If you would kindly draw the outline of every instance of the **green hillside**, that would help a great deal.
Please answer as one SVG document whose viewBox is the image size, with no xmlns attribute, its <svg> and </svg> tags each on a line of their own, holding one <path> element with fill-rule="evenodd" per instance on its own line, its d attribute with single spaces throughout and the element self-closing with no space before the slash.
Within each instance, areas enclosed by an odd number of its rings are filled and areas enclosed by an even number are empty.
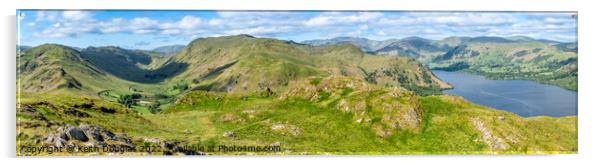
<svg viewBox="0 0 602 166">
<path fill-rule="evenodd" d="M 516 154 L 577 153 L 576 117 L 551 118 L 547 117 L 523 118 L 511 113 L 486 108 L 472 104 L 458 97 L 444 96 L 419 97 L 399 89 L 377 88 L 369 84 L 348 86 L 355 81 L 348 79 L 331 79 L 307 88 L 312 90 L 291 90 L 290 95 L 283 97 L 266 97 L 251 95 L 231 95 L 224 93 L 194 91 L 180 98 L 175 105 L 158 114 L 137 114 L 119 105 L 90 97 L 23 95 L 17 114 L 17 145 L 39 146 L 48 144 L 92 146 L 124 145 L 129 147 L 152 146 L 160 147 L 161 152 L 142 152 L 112 153 L 122 155 L 211 154 L 478 154 Z M 81 128 L 94 125 L 101 131 L 109 131 L 115 135 L 102 141 L 94 140 L 83 141 L 75 139 L 61 142 L 51 136 L 64 130 L 65 126 L 75 126 Z M 213 146 L 224 145 L 251 146 L 276 146 L 280 148 L 278 152 L 258 152 L 188 151 L 181 148 L 187 145 Z M 106 155 L 109 153 L 73 153 L 77 155 Z M 74 155 L 70 153 L 37 154 L 40 155 Z M 91 138 L 93 130 L 82 129 Z M 30 153 L 17 153 L 20 155 L 30 155 Z M 309 81 L 301 84 L 312 85 Z"/>
<path fill-rule="evenodd" d="M 416 61 L 406 57 L 388 56 L 381 57 L 368 55 L 356 47 L 351 45 L 312 46 L 279 40 L 263 38 L 256 38 L 244 35 L 199 39 L 192 42 L 181 52 L 170 59 L 167 63 L 185 63 L 190 67 L 174 78 L 191 82 L 194 88 L 206 90 L 239 93 L 255 92 L 259 93 L 268 89 L 279 92 L 287 88 L 288 83 L 295 80 L 306 79 L 310 77 L 321 77 L 336 75 L 351 77 L 366 80 L 371 83 L 382 85 L 403 87 L 407 89 L 415 89 L 424 94 L 439 93 L 440 88 L 450 88 L 447 84 L 439 80 L 425 67 Z"/>
<path fill-rule="evenodd" d="M 70 48 L 63 46 L 50 44 L 47 44 L 32 48 L 17 57 L 18 69 L 17 68 L 18 86 L 21 91 L 34 91 L 39 92 L 65 90 L 92 90 L 97 87 L 89 86 L 82 86 L 85 84 L 93 85 L 95 84 L 86 80 L 106 81 L 110 79 L 108 75 L 89 62 L 82 58 L 79 52 Z"/>
<path fill-rule="evenodd" d="M 168 92 L 173 92 L 174 88 L 168 83 L 158 82 L 167 77 L 147 77 L 157 73 L 161 73 L 174 70 L 165 70 L 172 68 L 177 68 L 178 65 L 156 65 L 165 61 L 164 58 L 115 47 L 91 48 L 82 49 L 82 52 L 75 50 L 70 47 L 53 44 L 45 44 L 31 49 L 20 55 L 17 59 L 18 64 L 17 77 L 18 96 L 22 93 L 62 94 L 83 95 L 88 95 L 102 98 L 106 100 L 117 102 L 121 97 L 133 94 L 142 94 L 141 102 L 151 102 L 145 106 L 153 103 L 166 104 L 172 101 L 175 94 L 168 94 Z M 148 111 L 148 105 L 144 107 L 135 107 L 140 111 Z"/>
<path fill-rule="evenodd" d="M 459 46 L 448 52 L 433 59 L 430 64 L 431 69 L 449 70 L 447 71 L 463 70 L 487 76 L 488 78 L 499 79 L 519 79 L 534 80 L 538 82 L 557 85 L 564 88 L 572 90 L 577 90 L 577 52 L 561 50 L 558 46 L 546 44 L 542 42 L 535 41 L 523 42 L 476 42 L 472 41 Z"/>
</svg>

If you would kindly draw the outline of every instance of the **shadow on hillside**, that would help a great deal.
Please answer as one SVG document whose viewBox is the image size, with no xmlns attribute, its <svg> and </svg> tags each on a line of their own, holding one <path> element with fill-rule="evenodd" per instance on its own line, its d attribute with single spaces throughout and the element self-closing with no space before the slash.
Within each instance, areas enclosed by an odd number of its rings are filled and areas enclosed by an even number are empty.
<svg viewBox="0 0 602 166">
<path fill-rule="evenodd" d="M 163 66 L 157 69 L 151 70 L 141 68 L 135 64 L 120 64 L 120 67 L 115 67 L 115 65 L 96 65 L 101 69 L 121 79 L 122 79 L 134 82 L 143 83 L 159 83 L 167 79 L 177 75 L 185 70 L 188 66 L 188 64 L 177 62 L 172 62 L 168 64 Z"/>
<path fill-rule="evenodd" d="M 143 78 L 146 78 L 142 80 L 136 80 L 136 82 L 151 83 L 156 83 L 161 82 L 168 78 L 170 78 L 179 74 L 184 71 L 185 71 L 188 66 L 188 64 L 177 62 L 172 62 L 155 70 L 146 70 L 146 72 L 144 72 Z"/>
<path fill-rule="evenodd" d="M 145 52 L 134 50 L 128 50 L 117 47 L 109 46 L 104 47 L 89 47 L 80 51 L 82 57 L 92 63 L 97 67 L 102 70 L 119 78 L 130 81 L 142 83 L 159 83 L 180 73 L 188 67 L 188 64 L 177 62 L 171 62 L 163 65 L 156 69 L 146 69 L 140 66 L 147 66 L 153 61 L 150 55 Z"/>
</svg>

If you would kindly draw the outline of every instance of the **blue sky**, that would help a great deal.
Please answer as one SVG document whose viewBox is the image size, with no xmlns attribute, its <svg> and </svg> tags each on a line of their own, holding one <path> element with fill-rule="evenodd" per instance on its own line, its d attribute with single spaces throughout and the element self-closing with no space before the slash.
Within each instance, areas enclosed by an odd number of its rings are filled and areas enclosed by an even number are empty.
<svg viewBox="0 0 602 166">
<path fill-rule="evenodd" d="M 126 48 L 147 49 L 174 44 L 186 44 L 195 38 L 242 34 L 298 41 L 331 38 L 344 36 L 361 37 L 378 40 L 416 36 L 431 39 L 440 39 L 451 36 L 499 36 L 503 37 L 514 36 L 524 36 L 568 42 L 576 41 L 577 23 L 573 13 L 498 12 L 400 12 L 396 11 L 374 12 L 292 11 L 184 11 L 152 11 L 134 10 L 130 11 L 108 10 L 67 11 L 57 10 L 18 10 L 18 40 L 20 44 L 34 46 L 46 43 L 55 43 L 79 47 L 98 46 L 118 46 Z"/>
</svg>

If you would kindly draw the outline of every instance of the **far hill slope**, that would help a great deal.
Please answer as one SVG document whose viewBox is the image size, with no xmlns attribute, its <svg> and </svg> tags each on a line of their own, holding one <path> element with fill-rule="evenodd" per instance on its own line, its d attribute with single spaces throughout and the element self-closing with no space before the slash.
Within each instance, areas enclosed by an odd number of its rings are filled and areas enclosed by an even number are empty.
<svg viewBox="0 0 602 166">
<path fill-rule="evenodd" d="M 395 39 L 379 41 L 375 40 L 365 39 L 367 38 L 345 37 L 336 37 L 338 38 L 326 39 L 320 39 L 303 41 L 300 43 L 308 44 L 316 46 L 327 45 L 339 45 L 350 44 L 354 45 L 367 52 L 372 52 L 382 48 L 396 41 Z"/>
<path fill-rule="evenodd" d="M 201 89 L 216 91 L 241 92 L 260 92 L 268 89 L 279 91 L 285 89 L 290 81 L 301 79 L 318 79 L 332 75 L 337 75 L 363 79 L 371 83 L 386 86 L 399 86 L 416 91 L 433 93 L 442 88 L 446 88 L 450 86 L 437 78 L 425 67 L 410 58 L 394 56 L 376 56 L 366 54 L 353 45 L 312 46 L 274 39 L 262 38 L 256 38 L 245 35 L 198 39 L 192 42 L 180 53 L 172 57 L 167 63 L 186 63 L 190 67 L 175 78 L 179 80 L 186 80 L 193 83 Z"/>
<path fill-rule="evenodd" d="M 451 48 L 449 44 L 438 44 L 435 40 L 431 40 L 417 37 L 409 37 L 392 43 L 382 48 L 375 51 L 376 54 L 382 55 L 386 55 L 407 56 L 412 57 L 422 61 L 426 61 L 431 57 L 441 54 L 445 52 Z M 453 44 L 450 40 L 450 44 Z"/>
<path fill-rule="evenodd" d="M 31 46 L 23 45 L 17 45 L 16 49 L 17 51 L 17 53 L 23 53 L 32 48 Z"/>
<path fill-rule="evenodd" d="M 175 54 L 179 52 L 184 48 L 187 47 L 184 45 L 169 45 L 165 46 L 161 46 L 151 50 L 154 52 L 159 53 L 163 55 L 170 55 Z"/>
<path fill-rule="evenodd" d="M 158 83 L 177 74 L 185 68 L 185 64 L 170 63 L 168 64 L 151 64 L 154 60 L 151 55 L 144 51 L 123 49 L 118 47 L 107 46 L 109 47 L 89 47 L 81 51 L 82 57 L 93 63 L 97 67 L 119 78 L 135 82 L 146 83 Z M 157 66 L 156 68 L 150 69 L 152 65 Z"/>
<path fill-rule="evenodd" d="M 98 81 L 107 81 L 108 79 L 107 74 L 96 67 L 88 61 L 82 58 L 79 52 L 68 47 L 59 45 L 50 44 L 46 44 L 32 48 L 23 54 L 19 56 L 17 60 L 18 66 L 17 76 L 19 81 L 19 86 L 20 90 L 25 91 L 39 92 L 63 89 L 84 90 L 92 88 L 81 85 L 89 80 Z"/>
<path fill-rule="evenodd" d="M 133 87 L 146 89 L 153 92 L 160 91 L 162 86 L 158 82 L 167 78 L 160 73 L 168 73 L 173 70 L 171 68 L 177 69 L 177 65 L 161 65 L 162 68 L 156 69 L 149 69 L 147 64 L 152 65 L 157 62 L 151 62 L 151 58 L 140 52 L 113 47 L 86 48 L 81 52 L 76 50 L 71 47 L 54 44 L 45 44 L 33 48 L 17 56 L 17 75 L 19 92 L 52 93 L 70 93 L 90 95 L 96 95 L 100 92 L 109 90 L 120 94 L 131 93 Z"/>
<path fill-rule="evenodd" d="M 570 90 L 577 90 L 577 53 L 572 51 L 567 51 L 560 47 L 537 41 L 531 41 L 527 42 L 523 41 L 518 42 L 504 39 L 488 39 L 482 38 L 478 40 L 472 40 L 456 47 L 444 54 L 433 59 L 430 64 L 431 68 L 451 71 L 462 70 L 473 72 L 497 79 L 521 79 L 534 80 L 539 82 L 557 85 Z"/>
</svg>

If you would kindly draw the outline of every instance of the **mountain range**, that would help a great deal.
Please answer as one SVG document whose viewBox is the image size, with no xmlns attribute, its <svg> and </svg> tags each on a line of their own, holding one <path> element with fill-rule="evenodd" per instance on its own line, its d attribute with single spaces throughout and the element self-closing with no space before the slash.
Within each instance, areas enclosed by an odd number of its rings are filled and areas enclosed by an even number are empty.
<svg viewBox="0 0 602 166">
<path fill-rule="evenodd" d="M 88 89 L 97 91 L 101 89 L 115 89 L 95 82 L 111 80 L 115 82 L 147 84 L 157 83 L 170 84 L 183 81 L 195 88 L 217 91 L 240 92 L 258 92 L 268 89 L 279 91 L 283 90 L 290 81 L 301 79 L 338 75 L 368 80 L 372 83 L 385 86 L 398 86 L 403 88 L 435 92 L 441 88 L 451 87 L 437 78 L 425 67 L 411 58 L 395 56 L 370 56 L 351 45 L 335 46 L 311 46 L 273 39 L 259 38 L 244 35 L 212 38 L 202 38 L 193 41 L 178 53 L 170 57 L 154 56 L 144 51 L 122 49 L 118 47 L 89 47 L 79 51 L 66 46 L 47 44 L 32 48 L 19 57 L 19 74 L 21 82 L 29 83 L 22 86 L 23 91 L 50 91 L 71 86 L 49 87 L 38 87 L 42 85 L 58 85 L 58 80 L 69 80 L 78 86 L 74 90 Z M 61 69 L 62 74 L 47 73 L 46 65 Z M 42 79 L 46 81 L 42 84 L 32 79 Z M 44 77 L 37 73 L 45 73 Z M 53 61 L 45 59 L 52 57 Z M 69 85 L 69 81 L 62 81 Z"/>
<path fill-rule="evenodd" d="M 428 65 L 430 69 L 453 71 L 461 70 L 487 76 L 493 79 L 520 79 L 533 80 L 538 82 L 556 85 L 571 90 L 577 90 L 577 43 L 568 43 L 542 39 L 538 39 L 522 36 L 516 36 L 504 38 L 483 36 L 484 37 L 450 37 L 439 40 L 433 40 L 416 37 L 410 37 L 402 39 L 393 39 L 378 41 L 361 38 L 339 38 L 305 41 L 301 43 L 316 45 L 333 45 L 352 44 L 364 49 L 368 52 L 379 55 L 392 55 L 412 57 L 423 63 Z"/>
</svg>

